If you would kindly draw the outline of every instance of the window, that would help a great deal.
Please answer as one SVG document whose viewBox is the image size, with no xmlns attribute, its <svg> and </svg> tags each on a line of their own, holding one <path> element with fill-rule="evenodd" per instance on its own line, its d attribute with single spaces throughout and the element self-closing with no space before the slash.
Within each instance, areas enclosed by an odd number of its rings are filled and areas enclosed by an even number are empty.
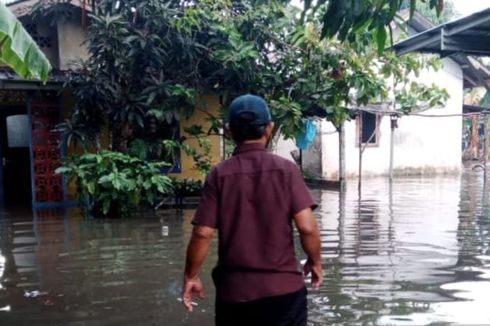
<svg viewBox="0 0 490 326">
<path fill-rule="evenodd" d="M 8 145 L 11 148 L 16 148 L 29 147 L 29 122 L 28 115 L 13 115 L 6 118 L 7 129 Z"/>
<path fill-rule="evenodd" d="M 163 140 L 176 140 L 180 139 L 180 123 L 175 118 L 170 121 L 160 121 L 150 116 L 145 122 L 145 128 L 135 128 L 132 135 L 132 139 L 129 143 L 129 153 L 134 156 L 136 156 L 149 161 L 163 161 L 169 163 L 169 167 L 162 168 L 162 172 L 170 172 L 177 173 L 181 172 L 181 154 L 178 148 L 168 151 L 163 145 Z"/>
<path fill-rule="evenodd" d="M 380 138 L 379 128 L 380 116 L 372 113 L 366 112 L 361 112 L 357 118 L 357 132 L 358 136 L 358 140 L 360 140 L 362 144 L 366 144 L 369 146 L 377 146 L 379 143 L 379 136 Z"/>
</svg>

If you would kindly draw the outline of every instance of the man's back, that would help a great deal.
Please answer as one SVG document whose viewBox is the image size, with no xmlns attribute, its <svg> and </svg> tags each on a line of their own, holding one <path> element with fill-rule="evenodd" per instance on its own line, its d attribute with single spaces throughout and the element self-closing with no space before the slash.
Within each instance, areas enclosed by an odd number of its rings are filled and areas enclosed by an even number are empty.
<svg viewBox="0 0 490 326">
<path fill-rule="evenodd" d="M 295 256 L 292 224 L 293 220 L 299 232 L 302 247 L 308 258 L 303 266 L 304 275 L 311 274 L 311 286 L 316 290 L 323 281 L 320 248 L 320 235 L 312 209 L 315 205 L 298 168 L 292 163 L 266 152 L 265 146 L 275 130 L 267 104 L 264 99 L 256 95 L 246 94 L 233 100 L 229 107 L 227 128 L 237 145 L 233 158 L 216 166 L 207 177 L 198 209 L 193 220 L 194 227 L 187 250 L 181 301 L 189 311 L 193 310 L 192 295 L 204 298 L 204 288 L 198 273 L 209 251 L 210 243 L 216 229 L 219 234 L 219 261 L 213 273 L 216 289 L 215 321 L 217 326 L 247 326 L 251 325 L 262 326 L 307 326 L 307 291 Z"/>
<path fill-rule="evenodd" d="M 295 256 L 292 223 L 292 214 L 314 204 L 297 167 L 291 162 L 267 152 L 262 144 L 241 144 L 236 150 L 232 158 L 216 166 L 211 173 L 207 181 L 201 204 L 194 218 L 194 223 L 198 225 L 206 225 L 219 230 L 219 263 L 213 274 L 219 296 L 225 300 L 237 302 L 284 294 L 299 290 L 303 285 L 303 279 Z"/>
</svg>

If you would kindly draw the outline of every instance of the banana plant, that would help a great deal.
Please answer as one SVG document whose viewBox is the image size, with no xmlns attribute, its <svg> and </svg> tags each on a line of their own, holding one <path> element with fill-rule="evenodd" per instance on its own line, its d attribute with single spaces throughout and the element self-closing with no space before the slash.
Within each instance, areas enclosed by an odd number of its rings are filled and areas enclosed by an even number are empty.
<svg viewBox="0 0 490 326">
<path fill-rule="evenodd" d="M 9 9 L 0 1 L 0 62 L 9 66 L 19 75 L 28 79 L 37 79 L 46 82 L 48 78 L 49 71 L 51 70 L 51 66 L 47 58 L 24 28 L 21 23 Z"/>
</svg>

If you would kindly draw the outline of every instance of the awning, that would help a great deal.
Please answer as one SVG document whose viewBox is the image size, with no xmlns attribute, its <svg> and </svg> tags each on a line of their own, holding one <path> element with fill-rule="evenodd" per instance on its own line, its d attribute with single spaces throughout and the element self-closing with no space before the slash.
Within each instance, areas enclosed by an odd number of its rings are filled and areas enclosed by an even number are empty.
<svg viewBox="0 0 490 326">
<path fill-rule="evenodd" d="M 490 8 L 476 13 L 435 27 L 404 40 L 394 45 L 394 49 L 398 55 L 402 55 L 410 52 L 437 53 L 444 57 L 457 53 L 478 56 L 490 56 Z"/>
<path fill-rule="evenodd" d="M 62 89 L 63 85 L 67 80 L 67 72 L 54 69 L 51 71 L 45 85 L 43 82 L 35 80 L 28 80 L 16 74 L 13 70 L 8 67 L 0 65 L 0 90 L 58 90 Z"/>
</svg>

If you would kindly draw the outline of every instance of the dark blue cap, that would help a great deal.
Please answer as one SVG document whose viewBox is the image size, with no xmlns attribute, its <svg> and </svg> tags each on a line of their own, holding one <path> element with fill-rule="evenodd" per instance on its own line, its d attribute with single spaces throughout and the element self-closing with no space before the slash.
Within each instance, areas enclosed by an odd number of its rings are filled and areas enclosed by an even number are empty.
<svg viewBox="0 0 490 326">
<path fill-rule="evenodd" d="M 246 125 L 244 124 L 259 125 L 263 125 L 268 124 L 271 120 L 271 116 L 270 111 L 265 100 L 261 97 L 255 95 L 247 94 L 238 97 L 234 99 L 230 105 L 229 109 L 228 118 L 228 122 L 231 124 Z"/>
</svg>

